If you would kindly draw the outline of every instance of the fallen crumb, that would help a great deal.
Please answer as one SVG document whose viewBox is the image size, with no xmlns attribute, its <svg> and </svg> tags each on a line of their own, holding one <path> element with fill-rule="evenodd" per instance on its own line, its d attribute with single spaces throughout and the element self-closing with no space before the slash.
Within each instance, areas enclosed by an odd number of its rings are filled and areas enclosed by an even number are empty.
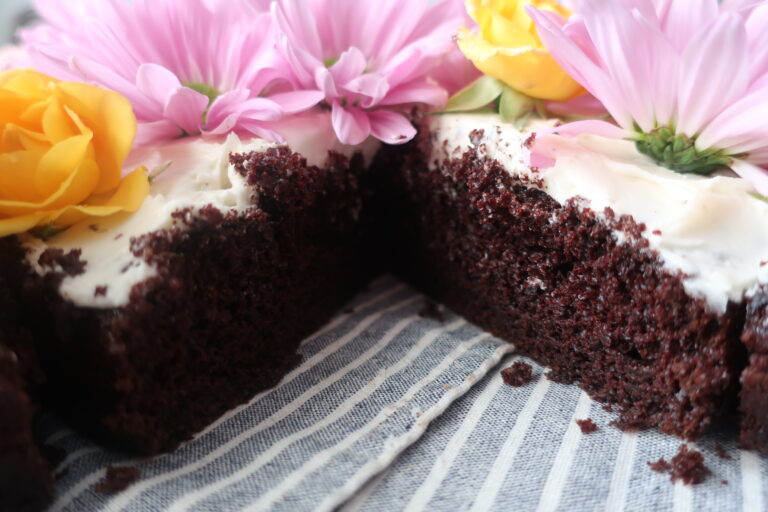
<svg viewBox="0 0 768 512">
<path fill-rule="evenodd" d="M 684 485 L 694 485 L 702 483 L 711 472 L 704 463 L 704 458 L 702 454 L 696 450 L 690 449 L 687 445 L 682 444 L 679 451 L 668 463 L 663 457 L 653 463 L 649 462 L 647 463 L 652 470 L 661 473 L 670 473 L 671 482 L 675 482 L 681 480 Z"/>
<path fill-rule="evenodd" d="M 583 434 L 589 434 L 595 432 L 600 428 L 591 420 L 593 419 L 576 420 L 576 422 L 580 428 Z"/>
<path fill-rule="evenodd" d="M 731 460 L 732 458 L 723 446 L 719 444 L 716 444 L 715 448 L 715 452 L 718 457 L 722 459 Z"/>
<path fill-rule="evenodd" d="M 611 404 L 606 404 L 601 408 L 605 411 L 610 413 L 613 412 L 613 408 Z"/>
<path fill-rule="evenodd" d="M 507 385 L 515 387 L 521 387 L 526 385 L 532 381 L 532 368 L 529 364 L 519 361 L 509 367 L 501 371 L 501 375 L 503 380 Z"/>
<path fill-rule="evenodd" d="M 721 480 L 721 484 L 723 485 L 727 485 L 729 484 L 728 480 Z"/>
<path fill-rule="evenodd" d="M 108 290 L 108 286 L 104 285 L 105 286 L 97 286 L 95 289 L 94 293 L 94 297 L 103 297 L 107 295 Z"/>
<path fill-rule="evenodd" d="M 654 462 L 647 462 L 650 469 L 656 472 L 661 473 L 669 472 L 672 468 L 671 464 L 662 457 L 658 461 Z"/>
<path fill-rule="evenodd" d="M 440 322 L 444 322 L 444 317 L 439 306 L 435 302 L 431 301 L 426 301 L 424 305 L 418 313 L 420 317 L 433 319 Z"/>
<path fill-rule="evenodd" d="M 106 477 L 100 482 L 96 486 L 95 490 L 100 493 L 118 493 L 125 490 L 138 480 L 141 474 L 138 468 L 129 466 L 121 467 L 107 466 Z"/>
</svg>

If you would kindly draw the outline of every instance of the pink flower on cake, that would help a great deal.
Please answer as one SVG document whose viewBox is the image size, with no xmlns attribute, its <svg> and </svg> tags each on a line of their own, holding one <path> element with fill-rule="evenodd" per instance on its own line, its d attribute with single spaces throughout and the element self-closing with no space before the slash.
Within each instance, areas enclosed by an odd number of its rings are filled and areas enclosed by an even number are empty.
<svg viewBox="0 0 768 512">
<path fill-rule="evenodd" d="M 574 16 L 567 21 L 548 11 L 529 9 L 543 41 L 550 52 L 565 70 L 602 102 L 619 126 L 600 121 L 586 121 L 559 128 L 560 133 L 587 131 L 635 140 L 639 150 L 663 165 L 679 172 L 708 175 L 727 166 L 752 183 L 761 194 L 768 194 L 768 140 L 765 127 L 766 110 L 768 106 L 768 4 L 739 0 L 730 0 L 721 5 L 715 0 L 684 1 L 676 0 L 581 0 Z"/>
<path fill-rule="evenodd" d="M 138 144 L 187 135 L 218 135 L 232 131 L 277 140 L 281 139 L 272 124 L 284 115 L 310 109 L 323 96 L 317 92 L 295 90 L 293 74 L 275 49 L 273 26 L 264 2 L 249 2 L 245 0 L 136 0 L 130 4 L 120 0 L 37 0 L 37 8 L 45 23 L 22 34 L 37 69 L 62 79 L 87 81 L 119 92 L 131 101 L 139 122 Z"/>
<path fill-rule="evenodd" d="M 415 135 L 415 130 L 405 114 L 416 103 L 440 108 L 447 100 L 447 91 L 428 78 L 439 59 L 452 47 L 452 38 L 464 20 L 462 2 L 455 0 L 440 0 L 431 4 L 423 0 L 280 0 L 273 4 L 272 12 L 280 30 L 279 48 L 290 63 L 302 87 L 322 91 L 325 105 L 331 109 L 333 127 L 340 140 L 346 144 L 359 144 L 371 135 L 385 142 L 396 144 L 408 141 Z"/>
</svg>

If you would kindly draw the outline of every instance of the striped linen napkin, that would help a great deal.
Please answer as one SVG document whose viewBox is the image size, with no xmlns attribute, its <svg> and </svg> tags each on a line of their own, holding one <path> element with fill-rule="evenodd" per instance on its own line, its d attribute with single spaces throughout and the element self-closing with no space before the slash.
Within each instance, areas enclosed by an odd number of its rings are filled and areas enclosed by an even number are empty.
<svg viewBox="0 0 768 512">
<path fill-rule="evenodd" d="M 737 432 L 717 432 L 688 447 L 701 451 L 711 473 L 702 484 L 691 486 L 671 482 L 669 475 L 653 472 L 647 464 L 663 458 L 668 461 L 678 452 L 682 443 L 679 439 L 651 431 L 625 434 L 608 424 L 616 418 L 575 386 L 560 385 L 547 379 L 542 368 L 527 360 L 534 368 L 534 380 L 523 388 L 505 386 L 494 372 L 453 405 L 448 412 L 432 424 L 428 435 L 404 452 L 393 465 L 376 477 L 344 506 L 343 511 L 465 511 L 506 510 L 547 512 L 616 511 L 735 511 L 754 512 L 765 510 L 768 503 L 768 457 L 738 450 L 733 440 Z M 599 430 L 584 435 L 576 420 L 592 419 Z M 512 364 L 518 357 L 508 356 L 501 366 Z"/>
<path fill-rule="evenodd" d="M 306 341 L 301 348 L 304 363 L 285 377 L 279 386 L 254 398 L 250 403 L 226 414 L 201 434 L 172 453 L 150 460 L 134 460 L 98 447 L 50 418 L 43 423 L 46 444 L 67 454 L 57 469 L 57 496 L 49 511 L 136 511 L 333 510 L 351 497 L 368 481 L 392 464 L 396 457 L 423 435 L 428 425 L 489 372 L 514 348 L 447 312 L 442 320 L 420 317 L 426 298 L 387 276 L 373 283 L 344 313 Z M 136 467 L 141 477 L 126 490 L 109 496 L 96 490 L 109 465 Z"/>
<path fill-rule="evenodd" d="M 735 432 L 717 432 L 690 447 L 702 452 L 711 474 L 697 487 L 671 483 L 668 475 L 653 472 L 647 465 L 663 457 L 669 461 L 678 451 L 682 441 L 653 431 L 626 434 L 608 425 L 615 417 L 577 388 L 547 381 L 542 368 L 534 364 L 534 381 L 519 389 L 504 385 L 497 370 L 518 360 L 509 346 L 446 312 L 443 322 L 418 316 L 427 299 L 390 277 L 380 279 L 352 303 L 350 308 L 303 344 L 304 363 L 285 378 L 279 387 L 255 397 L 249 404 L 231 412 L 174 453 L 146 461 L 131 460 L 99 448 L 50 419 L 45 426 L 49 444 L 68 453 L 58 470 L 57 497 L 50 511 L 165 511 L 224 512 L 240 510 L 447 511 L 513 510 L 518 511 L 761 511 L 768 505 L 768 458 L 735 448 Z M 123 493 L 107 496 L 94 491 L 109 464 L 139 467 L 141 478 Z M 584 435 L 575 420 L 590 418 L 600 429 Z"/>
</svg>

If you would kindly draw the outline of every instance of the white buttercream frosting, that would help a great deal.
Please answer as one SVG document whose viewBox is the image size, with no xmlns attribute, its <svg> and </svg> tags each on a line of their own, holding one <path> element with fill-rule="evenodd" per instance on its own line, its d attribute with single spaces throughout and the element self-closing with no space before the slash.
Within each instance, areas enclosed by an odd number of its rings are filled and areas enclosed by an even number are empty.
<svg viewBox="0 0 768 512">
<path fill-rule="evenodd" d="M 241 211 L 254 205 L 254 191 L 229 162 L 230 153 L 262 152 L 277 145 L 260 139 L 242 140 L 233 134 L 222 140 L 186 138 L 135 151 L 125 164 L 126 171 L 143 164 L 149 169 L 166 169 L 153 180 L 150 193 L 139 211 L 133 214 L 121 214 L 103 219 L 91 219 L 76 225 L 45 242 L 28 234 L 22 237 L 29 265 L 41 276 L 52 270 L 38 265 L 39 256 L 47 249 L 81 250 L 86 267 L 82 275 L 64 277 L 59 290 L 62 297 L 82 307 L 113 308 L 128 304 L 133 286 L 157 274 L 157 268 L 130 252 L 131 238 L 171 227 L 180 221 L 172 217 L 174 212 L 191 208 L 193 212 L 210 205 L 224 212 Z M 285 121 L 279 127 L 291 149 L 305 157 L 310 165 L 324 166 L 330 151 L 349 156 L 359 151 L 370 162 L 378 148 L 378 143 L 371 141 L 357 147 L 341 145 L 334 136 L 327 113 L 302 116 Z"/>
<path fill-rule="evenodd" d="M 580 205 L 601 213 L 609 206 L 617 215 L 630 215 L 648 228 L 643 234 L 660 257 L 665 268 L 673 273 L 682 272 L 684 286 L 690 295 L 704 298 L 714 312 L 724 312 L 729 301 L 741 302 L 746 294 L 768 276 L 764 263 L 768 260 L 768 204 L 752 196 L 753 188 L 747 181 L 734 176 L 703 177 L 678 173 L 659 166 L 636 150 L 634 143 L 584 134 L 573 138 L 549 135 L 547 145 L 556 157 L 555 166 L 535 172 L 528 165 L 526 141 L 531 133 L 518 131 L 513 125 L 500 123 L 496 116 L 472 115 L 447 115 L 435 117 L 431 126 L 436 142 L 430 162 L 433 166 L 446 157 L 459 157 L 476 143 L 480 152 L 499 163 L 512 175 L 529 177 L 540 181 L 544 190 L 562 205 L 571 198 L 584 198 Z M 618 241 L 622 240 L 621 233 L 616 233 Z"/>
</svg>

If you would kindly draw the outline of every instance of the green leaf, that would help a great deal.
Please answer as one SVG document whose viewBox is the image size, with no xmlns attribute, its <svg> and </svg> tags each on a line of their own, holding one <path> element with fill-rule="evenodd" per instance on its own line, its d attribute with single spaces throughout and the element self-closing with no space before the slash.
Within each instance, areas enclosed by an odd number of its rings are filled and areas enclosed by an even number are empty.
<svg viewBox="0 0 768 512">
<path fill-rule="evenodd" d="M 502 121 L 507 122 L 515 122 L 523 118 L 527 118 L 536 109 L 536 105 L 533 99 L 510 88 L 505 87 L 505 89 L 501 96 L 499 104 L 499 111 Z"/>
<path fill-rule="evenodd" d="M 504 91 L 505 87 L 497 80 L 488 76 L 483 76 L 450 98 L 443 112 L 467 112 L 477 110 L 485 107 L 496 100 Z"/>
<path fill-rule="evenodd" d="M 60 233 L 66 230 L 68 228 L 63 228 L 55 227 L 52 222 L 48 224 L 31 230 L 30 229 L 30 233 L 34 236 L 45 241 L 46 241 Z"/>
</svg>

